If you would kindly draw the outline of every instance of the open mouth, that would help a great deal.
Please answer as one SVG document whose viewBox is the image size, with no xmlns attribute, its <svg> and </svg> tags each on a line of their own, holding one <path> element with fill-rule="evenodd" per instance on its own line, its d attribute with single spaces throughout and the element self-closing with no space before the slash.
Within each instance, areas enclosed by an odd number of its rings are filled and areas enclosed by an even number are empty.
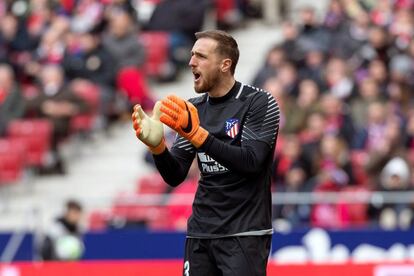
<svg viewBox="0 0 414 276">
<path fill-rule="evenodd" d="M 194 80 L 197 81 L 201 78 L 201 74 L 194 72 L 193 71 Z"/>
</svg>

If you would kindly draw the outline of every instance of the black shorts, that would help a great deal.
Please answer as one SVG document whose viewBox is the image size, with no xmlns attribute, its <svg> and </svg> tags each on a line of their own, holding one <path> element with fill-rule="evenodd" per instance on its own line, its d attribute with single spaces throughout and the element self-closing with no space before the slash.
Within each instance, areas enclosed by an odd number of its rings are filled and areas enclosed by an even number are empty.
<svg viewBox="0 0 414 276">
<path fill-rule="evenodd" d="M 207 239 L 187 238 L 185 248 L 185 254 L 183 270 L 183 276 L 262 276 L 266 275 L 266 268 L 270 250 L 271 240 L 271 235 L 255 236 L 232 237 L 213 239 Z"/>
</svg>

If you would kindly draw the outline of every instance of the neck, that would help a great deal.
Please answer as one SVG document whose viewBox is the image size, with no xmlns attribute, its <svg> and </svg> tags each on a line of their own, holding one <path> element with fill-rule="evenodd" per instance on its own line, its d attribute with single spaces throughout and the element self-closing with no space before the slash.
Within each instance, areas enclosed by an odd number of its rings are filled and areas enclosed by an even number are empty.
<svg viewBox="0 0 414 276">
<path fill-rule="evenodd" d="M 231 77 L 220 80 L 211 91 L 207 92 L 210 97 L 220 97 L 224 96 L 230 91 L 233 86 L 235 82 L 234 76 L 231 76 Z"/>
</svg>

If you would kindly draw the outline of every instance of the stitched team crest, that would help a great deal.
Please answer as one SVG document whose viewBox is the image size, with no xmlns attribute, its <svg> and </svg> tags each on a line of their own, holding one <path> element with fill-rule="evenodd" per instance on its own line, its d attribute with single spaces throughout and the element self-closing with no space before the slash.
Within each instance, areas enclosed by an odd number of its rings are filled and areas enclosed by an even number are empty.
<svg viewBox="0 0 414 276">
<path fill-rule="evenodd" d="M 232 118 L 227 120 L 226 119 L 225 126 L 225 130 L 226 134 L 232 138 L 235 138 L 239 132 L 239 120 L 237 119 Z"/>
</svg>

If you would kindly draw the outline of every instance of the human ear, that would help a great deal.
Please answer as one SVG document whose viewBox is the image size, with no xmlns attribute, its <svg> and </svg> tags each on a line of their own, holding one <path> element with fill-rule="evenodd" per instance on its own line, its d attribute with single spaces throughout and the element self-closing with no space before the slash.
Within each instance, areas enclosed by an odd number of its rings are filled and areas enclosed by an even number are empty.
<svg viewBox="0 0 414 276">
<path fill-rule="evenodd" d="M 229 71 L 231 67 L 232 63 L 231 59 L 227 59 L 229 58 L 225 59 L 222 62 L 221 66 L 221 70 L 223 73 Z"/>
</svg>

